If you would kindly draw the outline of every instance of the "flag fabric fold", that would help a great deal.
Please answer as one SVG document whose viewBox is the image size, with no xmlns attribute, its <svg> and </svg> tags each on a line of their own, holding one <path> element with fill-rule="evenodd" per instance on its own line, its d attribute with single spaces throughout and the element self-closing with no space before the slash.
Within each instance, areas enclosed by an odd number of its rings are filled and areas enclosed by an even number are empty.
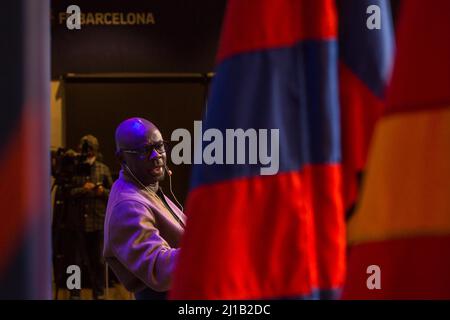
<svg viewBox="0 0 450 320">
<path fill-rule="evenodd" d="M 279 172 L 275 175 L 260 175 L 258 164 L 202 164 L 194 166 L 191 187 L 186 208 L 188 223 L 170 297 L 176 299 L 243 299 L 266 298 L 336 298 L 344 281 L 345 263 L 345 231 L 342 198 L 338 72 L 337 17 L 334 1 L 231 0 L 228 4 L 218 56 L 216 72 L 202 129 L 216 128 L 224 134 L 227 128 L 279 130 Z"/>
</svg>

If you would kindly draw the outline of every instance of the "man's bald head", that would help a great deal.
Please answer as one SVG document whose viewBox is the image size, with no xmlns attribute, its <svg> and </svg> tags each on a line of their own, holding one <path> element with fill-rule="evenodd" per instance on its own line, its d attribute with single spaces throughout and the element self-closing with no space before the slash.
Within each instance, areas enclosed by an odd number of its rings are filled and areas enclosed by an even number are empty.
<svg viewBox="0 0 450 320">
<path fill-rule="evenodd" d="M 160 134 L 158 128 L 154 124 L 149 121 L 145 119 L 136 117 L 137 118 L 131 118 L 124 121 L 117 127 L 115 134 L 115 138 L 117 151 L 121 149 L 131 149 L 138 148 L 144 145 L 149 143 L 152 139 L 158 137 L 151 137 Z"/>
<path fill-rule="evenodd" d="M 141 182 L 147 185 L 163 180 L 165 174 L 166 156 L 163 139 L 159 130 L 154 124 L 147 120 L 142 118 L 131 118 L 122 122 L 117 128 L 115 134 L 117 153 L 118 158 L 126 172 L 131 172 L 133 176 L 138 178 Z"/>
</svg>

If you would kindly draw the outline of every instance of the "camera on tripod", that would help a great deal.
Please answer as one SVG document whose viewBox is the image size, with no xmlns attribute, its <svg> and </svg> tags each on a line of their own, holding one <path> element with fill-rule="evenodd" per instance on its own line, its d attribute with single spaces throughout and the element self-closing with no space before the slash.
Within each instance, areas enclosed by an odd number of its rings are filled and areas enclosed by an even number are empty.
<svg viewBox="0 0 450 320">
<path fill-rule="evenodd" d="M 54 195 L 52 229 L 52 236 L 53 258 L 54 276 L 56 288 L 55 298 L 57 298 L 58 288 L 65 288 L 65 272 L 67 265 L 71 265 L 76 261 L 81 261 L 79 257 L 82 255 L 77 248 L 83 238 L 84 230 L 83 226 L 84 222 L 83 214 L 77 206 L 77 202 L 71 193 L 74 188 L 80 187 L 79 183 L 80 179 L 85 180 L 90 180 L 91 168 L 87 160 L 92 149 L 87 140 L 83 141 L 79 153 L 72 149 L 61 148 L 51 152 L 51 171 L 54 181 L 51 191 L 55 191 Z"/>
<path fill-rule="evenodd" d="M 76 176 L 84 176 L 86 177 L 90 175 L 90 165 L 86 162 L 90 149 L 90 147 L 86 139 L 81 146 L 81 152 L 78 153 L 72 149 L 59 148 L 51 153 L 51 172 L 55 180 L 54 186 L 59 187 L 70 187 L 73 183 L 73 178 Z"/>
</svg>

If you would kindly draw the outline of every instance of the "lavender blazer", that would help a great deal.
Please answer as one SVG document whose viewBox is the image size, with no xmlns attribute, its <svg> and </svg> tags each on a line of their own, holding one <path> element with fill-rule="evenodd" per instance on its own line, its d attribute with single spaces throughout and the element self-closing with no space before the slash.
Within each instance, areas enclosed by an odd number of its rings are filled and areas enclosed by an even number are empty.
<svg viewBox="0 0 450 320">
<path fill-rule="evenodd" d="M 169 291 L 171 283 L 171 277 L 179 251 L 179 245 L 186 221 L 186 216 L 165 196 L 166 204 L 154 193 L 138 186 L 121 171 L 119 179 L 113 184 L 110 194 L 106 212 L 104 232 L 104 247 L 103 254 L 106 261 L 121 282 L 129 291 L 138 292 L 148 287 L 159 292 Z M 166 208 L 168 204 L 178 219 Z"/>
</svg>

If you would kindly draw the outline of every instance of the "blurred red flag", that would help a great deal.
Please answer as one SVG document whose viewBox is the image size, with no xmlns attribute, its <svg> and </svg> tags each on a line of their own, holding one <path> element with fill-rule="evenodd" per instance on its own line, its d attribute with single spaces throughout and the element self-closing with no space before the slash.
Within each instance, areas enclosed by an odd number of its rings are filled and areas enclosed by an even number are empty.
<svg viewBox="0 0 450 320">
<path fill-rule="evenodd" d="M 425 3 L 419 0 L 403 1 L 398 33 L 398 47 L 391 87 L 388 94 L 388 108 L 377 125 L 371 150 L 360 204 L 348 227 L 349 240 L 350 244 L 347 279 L 343 297 L 349 299 L 421 299 L 450 298 L 450 83 L 450 1 L 441 0 Z"/>
<path fill-rule="evenodd" d="M 337 0 L 339 19 L 339 86 L 341 122 L 343 184 L 344 208 L 348 219 L 352 214 L 358 198 L 360 186 L 365 169 L 368 151 L 375 125 L 384 110 L 386 101 L 386 88 L 390 79 L 394 56 L 394 32 L 390 5 L 390 1 L 367 1 Z M 380 11 L 380 29 L 371 29 L 367 27 L 367 20 L 369 19 L 368 8 L 377 5 Z"/>
<path fill-rule="evenodd" d="M 51 299 L 51 257 L 50 228 L 51 224 L 50 203 L 50 161 L 49 138 L 50 50 L 49 1 L 18 0 L 16 1 L 1 1 L 0 6 L 0 19 L 2 23 L 0 34 L 3 42 L 8 44 L 0 51 L 0 84 L 2 104 L 0 110 L 0 214 L 1 218 L 0 231 L 0 299 Z"/>
</svg>

